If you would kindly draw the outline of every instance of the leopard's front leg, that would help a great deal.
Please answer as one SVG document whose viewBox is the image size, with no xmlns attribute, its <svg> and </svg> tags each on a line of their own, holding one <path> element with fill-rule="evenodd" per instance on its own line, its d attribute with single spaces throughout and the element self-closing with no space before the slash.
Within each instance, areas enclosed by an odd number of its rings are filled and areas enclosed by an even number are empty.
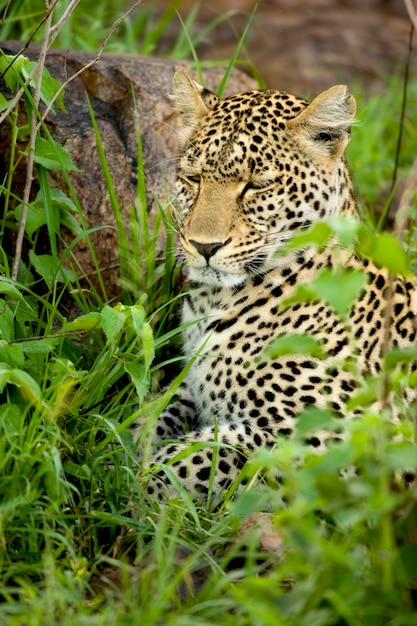
<svg viewBox="0 0 417 626">
<path fill-rule="evenodd" d="M 172 403 L 167 406 L 158 418 L 156 423 L 155 438 L 155 442 L 173 439 L 182 439 L 191 431 L 196 429 L 198 424 L 197 415 L 197 411 L 192 393 L 184 383 L 175 395 Z"/>
<path fill-rule="evenodd" d="M 239 474 L 247 460 L 254 451 L 274 444 L 275 438 L 269 430 L 254 431 L 247 423 L 229 423 L 217 426 L 206 426 L 202 430 L 190 432 L 187 436 L 178 442 L 167 443 L 157 447 L 151 461 L 152 466 L 164 466 L 169 470 L 159 467 L 157 473 L 152 473 L 147 486 L 148 493 L 154 497 L 173 496 L 177 494 L 175 485 L 176 481 L 184 487 L 194 499 L 202 499 L 211 491 L 213 495 L 219 494 L 230 486 Z M 170 481 L 169 476 L 170 472 L 173 476 L 175 481 Z"/>
</svg>

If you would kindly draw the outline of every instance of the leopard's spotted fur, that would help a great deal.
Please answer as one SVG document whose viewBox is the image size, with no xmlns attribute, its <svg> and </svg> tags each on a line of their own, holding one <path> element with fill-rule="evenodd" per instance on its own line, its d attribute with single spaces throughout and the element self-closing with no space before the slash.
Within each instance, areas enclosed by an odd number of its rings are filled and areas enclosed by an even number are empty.
<svg viewBox="0 0 417 626">
<path fill-rule="evenodd" d="M 282 252 L 284 244 L 293 234 L 321 219 L 336 215 L 357 215 L 348 169 L 343 156 L 355 111 L 355 102 L 343 86 L 334 87 L 320 95 L 311 103 L 279 91 L 252 91 L 221 100 L 192 81 L 182 70 L 174 76 L 174 92 L 178 109 L 182 113 L 184 146 L 178 165 L 177 202 L 179 209 L 179 232 L 189 271 L 189 292 L 183 305 L 183 321 L 188 324 L 183 334 L 185 354 L 191 356 L 201 351 L 176 399 L 161 416 L 157 426 L 157 440 L 181 440 L 158 447 L 153 460 L 157 463 L 168 463 L 192 441 L 219 442 L 214 490 L 222 490 L 236 476 L 250 452 L 275 443 L 278 435 L 292 436 L 297 417 L 306 406 L 328 407 L 347 419 L 346 401 L 366 375 L 380 372 L 387 301 L 392 292 L 392 314 L 388 345 L 406 346 L 416 340 L 417 290 L 413 283 L 401 277 L 395 278 L 389 289 L 387 272 L 366 260 L 358 261 L 351 252 L 333 247 L 320 252 L 311 246 L 300 252 Z M 341 319 L 325 302 L 305 302 L 283 307 L 281 303 L 302 283 L 309 284 L 323 268 L 341 264 L 366 271 L 368 282 L 346 320 Z M 193 495 L 207 493 L 214 448 L 208 446 L 172 464 L 171 470 Z M 323 343 L 326 359 L 296 354 L 269 359 L 258 359 L 271 340 L 286 333 L 307 333 Z M 314 433 L 307 442 L 319 451 L 325 447 L 327 438 L 340 436 L 322 431 Z M 148 488 L 150 492 L 165 490 L 165 483 L 156 476 Z M 355 365 L 350 368 L 341 367 L 349 356 Z"/>
</svg>

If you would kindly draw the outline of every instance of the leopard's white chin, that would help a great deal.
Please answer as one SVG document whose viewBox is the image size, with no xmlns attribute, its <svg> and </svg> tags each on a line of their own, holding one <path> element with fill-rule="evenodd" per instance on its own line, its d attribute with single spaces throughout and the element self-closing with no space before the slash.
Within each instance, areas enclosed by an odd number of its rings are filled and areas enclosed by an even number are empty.
<svg viewBox="0 0 417 626">
<path fill-rule="evenodd" d="M 241 273 L 222 272 L 209 266 L 201 268 L 188 267 L 188 275 L 190 280 L 195 282 L 202 283 L 217 287 L 226 288 L 232 288 L 240 286 L 247 278 L 247 274 Z"/>
</svg>

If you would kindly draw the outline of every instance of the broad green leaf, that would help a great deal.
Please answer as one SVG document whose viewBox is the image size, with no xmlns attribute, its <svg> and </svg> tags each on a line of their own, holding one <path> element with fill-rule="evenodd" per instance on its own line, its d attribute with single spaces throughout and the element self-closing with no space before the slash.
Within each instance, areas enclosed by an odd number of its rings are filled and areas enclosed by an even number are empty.
<svg viewBox="0 0 417 626">
<path fill-rule="evenodd" d="M 284 309 L 293 304 L 301 302 L 311 302 L 316 301 L 320 299 L 315 291 L 311 285 L 300 284 L 295 287 L 290 296 L 284 299 L 280 304 L 280 308 Z"/>
<path fill-rule="evenodd" d="M 15 368 L 10 370 L 10 382 L 19 388 L 24 397 L 30 402 L 34 404 L 42 404 L 42 395 L 41 390 L 37 382 L 26 372 L 20 369 Z"/>
<path fill-rule="evenodd" d="M 50 199 L 57 215 L 59 215 L 59 222 L 78 234 L 82 232 L 79 224 L 73 216 L 72 213 L 76 212 L 76 207 L 70 198 L 59 189 L 53 187 L 50 191 Z M 29 237 L 32 237 L 34 232 L 47 223 L 47 215 L 45 209 L 45 203 L 42 189 L 40 189 L 34 201 L 29 204 L 27 208 L 27 216 L 25 230 Z M 23 205 L 19 204 L 15 209 L 14 214 L 17 221 L 20 222 L 22 214 Z"/>
<path fill-rule="evenodd" d="M 369 385 L 365 387 L 360 389 L 353 394 L 347 401 L 346 406 L 348 411 L 353 411 L 356 409 L 371 406 L 374 402 L 378 400 L 378 390 L 375 388 Z"/>
<path fill-rule="evenodd" d="M 389 465 L 393 470 L 413 471 L 417 471 L 417 448 L 414 443 L 406 442 L 400 442 L 394 447 L 393 447 L 388 451 L 387 458 Z"/>
<path fill-rule="evenodd" d="M 374 234 L 364 226 L 359 233 L 359 242 L 357 248 L 359 253 L 368 257 L 379 267 L 384 267 L 388 269 L 391 274 L 407 274 L 409 270 L 407 255 L 401 244 L 395 236 L 386 232 L 379 234 Z"/>
<path fill-rule="evenodd" d="M 261 490 L 251 489 L 253 490 L 243 491 L 234 502 L 231 503 L 232 507 L 232 514 L 240 516 L 244 519 L 255 513 L 257 513 L 265 507 L 267 508 L 269 503 L 268 501 L 270 497 L 268 493 L 266 493 Z"/>
<path fill-rule="evenodd" d="M 25 227 L 25 230 L 30 239 L 36 231 L 42 226 L 46 224 L 46 217 L 45 212 L 43 206 L 36 202 L 28 205 L 27 208 L 27 215 Z M 17 222 L 20 222 L 22 217 L 23 205 L 19 204 L 16 208 L 14 212 L 15 217 Z"/>
<path fill-rule="evenodd" d="M 11 372 L 12 368 L 11 367 L 8 363 L 0 362 L 0 393 L 4 392 L 5 385 L 11 382 Z"/>
<path fill-rule="evenodd" d="M 77 235 L 81 235 L 84 231 L 74 216 L 67 210 L 62 210 L 61 208 L 59 215 L 60 224 L 69 230 Z"/>
<path fill-rule="evenodd" d="M 129 307 L 131 316 L 134 329 L 138 337 L 141 337 L 142 328 L 145 318 L 145 312 L 142 306 L 138 304 Z"/>
<path fill-rule="evenodd" d="M 6 384 L 12 384 L 18 387 L 22 393 L 31 403 L 38 404 L 42 404 L 42 397 L 41 390 L 38 384 L 28 373 L 21 369 L 17 368 L 12 368 L 8 363 L 0 362 L 0 392 L 2 392 Z"/>
<path fill-rule="evenodd" d="M 339 268 L 336 272 L 329 268 L 325 268 L 313 282 L 312 288 L 320 299 L 325 300 L 337 314 L 342 315 L 346 314 L 359 294 L 366 284 L 366 275 L 364 271 L 351 268 Z"/>
<path fill-rule="evenodd" d="M 305 231 L 292 237 L 284 246 L 284 250 L 289 250 L 303 248 L 307 245 L 317 245 L 320 247 L 326 244 L 329 240 L 332 234 L 331 229 L 327 223 L 323 222 L 319 222 Z M 278 256 L 283 251 L 279 249 L 278 252 Z"/>
<path fill-rule="evenodd" d="M 58 143 L 52 140 L 43 138 L 38 135 L 35 142 L 35 148 L 34 159 L 37 164 L 41 165 L 47 169 L 56 170 L 80 171 L 73 163 L 67 151 Z M 22 153 L 27 157 L 27 151 Z"/>
<path fill-rule="evenodd" d="M 10 91 L 14 92 L 20 81 L 19 76 L 21 73 L 22 66 L 30 63 L 29 59 L 23 55 L 16 58 L 12 55 L 0 55 L 0 73 L 7 87 Z M 13 61 L 12 65 L 9 64 Z"/>
<path fill-rule="evenodd" d="M 115 342 L 119 337 L 126 321 L 126 311 L 121 311 L 119 306 L 119 310 L 115 307 L 113 308 L 107 305 L 105 305 L 101 311 L 102 325 L 103 330 L 106 336 L 108 342 Z"/>
<path fill-rule="evenodd" d="M 0 277 L 0 293 L 10 296 L 19 300 L 23 300 L 24 296 L 10 280 L 5 277 Z"/>
<path fill-rule="evenodd" d="M 144 364 L 137 362 L 129 361 L 124 363 L 124 369 L 129 375 L 131 379 L 135 386 L 136 392 L 141 402 L 143 400 L 149 389 L 150 381 L 149 373 L 145 369 Z"/>
<path fill-rule="evenodd" d="M 312 406 L 307 408 L 297 417 L 296 428 L 297 434 L 302 437 L 308 434 L 313 433 L 324 428 L 328 428 L 332 423 L 334 419 L 334 416 L 332 412 L 328 410 L 320 409 L 317 407 Z"/>
<path fill-rule="evenodd" d="M 8 107 L 10 103 L 10 101 L 6 99 L 6 97 L 2 94 L 0 94 L 0 113 L 6 110 Z"/>
<path fill-rule="evenodd" d="M 308 354 L 314 357 L 323 358 L 324 352 L 321 343 L 311 336 L 306 334 L 295 334 L 283 334 L 272 341 L 263 352 L 264 357 L 274 359 L 282 355 L 295 354 Z"/>
<path fill-rule="evenodd" d="M 38 274 L 43 278 L 49 289 L 52 289 L 54 283 L 57 279 L 57 274 L 60 268 L 59 260 L 54 258 L 50 255 L 36 255 L 32 248 L 29 252 L 29 257 L 32 264 Z"/>
<path fill-rule="evenodd" d="M 57 188 L 50 188 L 50 196 L 56 206 L 57 206 L 61 209 L 65 209 L 74 213 L 78 212 L 76 206 L 70 197 L 67 196 L 61 189 Z"/>
<path fill-rule="evenodd" d="M 13 91 L 27 79 L 36 66 L 36 62 L 30 61 L 26 56 L 22 55 L 17 56 L 11 55 L 4 55 L 0 57 L 0 74 L 3 74 L 12 61 L 14 61 L 3 77 L 8 88 Z M 42 76 L 40 95 L 41 100 L 47 105 L 49 105 L 61 86 L 59 82 L 51 76 L 48 70 L 44 68 Z M 61 92 L 55 101 L 58 107 L 64 112 L 66 112 L 63 102 L 63 92 Z M 34 89 L 37 79 L 36 71 L 29 84 Z"/>
<path fill-rule="evenodd" d="M 49 353 L 53 351 L 56 347 L 62 340 L 60 337 L 54 338 L 44 338 L 40 337 L 37 339 L 28 340 L 13 344 L 18 346 L 22 348 L 23 353 L 32 354 L 36 354 Z"/>
<path fill-rule="evenodd" d="M 42 101 L 47 105 L 49 105 L 54 97 L 57 93 L 61 85 L 57 80 L 52 77 L 48 70 L 44 67 L 42 74 L 40 97 Z M 28 77 L 33 70 L 36 64 L 35 62 L 23 63 L 20 71 L 25 81 Z M 66 112 L 63 101 L 63 92 L 61 92 L 55 101 L 58 107 L 64 112 Z M 38 71 L 36 72 L 30 82 L 30 86 L 33 87 L 36 85 Z"/>
<path fill-rule="evenodd" d="M 29 295 L 25 295 L 24 300 L 20 300 L 16 307 L 14 312 L 16 320 L 23 330 L 25 323 L 35 321 L 38 317 L 38 304 L 35 298 Z"/>
<path fill-rule="evenodd" d="M 62 266 L 59 259 L 56 258 L 51 255 L 36 255 L 32 248 L 29 252 L 29 257 L 32 264 L 38 274 L 43 278 L 49 289 L 51 290 L 55 281 L 61 283 L 67 281 L 71 282 L 76 280 L 77 276 L 75 271 Z"/>
<path fill-rule="evenodd" d="M 385 355 L 384 360 L 386 369 L 390 369 L 394 368 L 397 364 L 406 363 L 414 363 L 417 359 L 417 347 L 414 343 L 414 346 L 410 347 L 402 348 L 394 348 L 388 351 Z"/>
<path fill-rule="evenodd" d="M 22 347 L 20 344 L 12 344 L 2 340 L 0 342 L 0 362 L 6 363 L 13 367 L 19 368 L 23 366 L 24 362 L 24 355 Z"/>
<path fill-rule="evenodd" d="M 19 432 L 22 424 L 22 416 L 21 411 L 18 405 L 10 403 L 0 405 L 0 422 L 3 427 L 6 434 L 10 435 L 15 434 Z"/>
<path fill-rule="evenodd" d="M 15 336 L 15 318 L 14 313 L 11 308 L 6 304 L 4 300 L 0 300 L 0 339 L 8 342 L 13 340 Z"/>
<path fill-rule="evenodd" d="M 343 247 L 350 248 L 357 237 L 359 231 L 364 225 L 357 218 L 349 217 L 332 217 L 325 221 L 337 237 Z"/>
<path fill-rule="evenodd" d="M 91 330 L 100 326 L 101 326 L 102 317 L 100 313 L 96 312 L 91 312 L 81 316 L 67 323 L 60 329 L 64 332 L 75 332 L 87 330 Z"/>
</svg>

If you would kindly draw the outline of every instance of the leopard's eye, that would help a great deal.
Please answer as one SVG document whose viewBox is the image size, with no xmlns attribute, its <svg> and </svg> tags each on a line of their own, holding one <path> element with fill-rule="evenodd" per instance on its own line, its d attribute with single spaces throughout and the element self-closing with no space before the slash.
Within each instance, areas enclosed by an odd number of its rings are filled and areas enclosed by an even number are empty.
<svg viewBox="0 0 417 626">
<path fill-rule="evenodd" d="M 186 180 L 191 183 L 194 184 L 200 184 L 201 180 L 201 176 L 199 175 L 192 175 L 190 176 L 185 176 Z"/>
<path fill-rule="evenodd" d="M 253 182 L 253 181 L 247 183 L 246 184 L 242 192 L 242 196 L 248 191 L 252 190 L 259 189 Z"/>
<path fill-rule="evenodd" d="M 270 180 L 266 180 L 262 181 L 251 181 L 247 183 L 246 183 L 245 187 L 244 187 L 241 195 L 243 196 L 247 191 L 260 191 L 264 190 L 274 184 L 274 181 Z"/>
</svg>

